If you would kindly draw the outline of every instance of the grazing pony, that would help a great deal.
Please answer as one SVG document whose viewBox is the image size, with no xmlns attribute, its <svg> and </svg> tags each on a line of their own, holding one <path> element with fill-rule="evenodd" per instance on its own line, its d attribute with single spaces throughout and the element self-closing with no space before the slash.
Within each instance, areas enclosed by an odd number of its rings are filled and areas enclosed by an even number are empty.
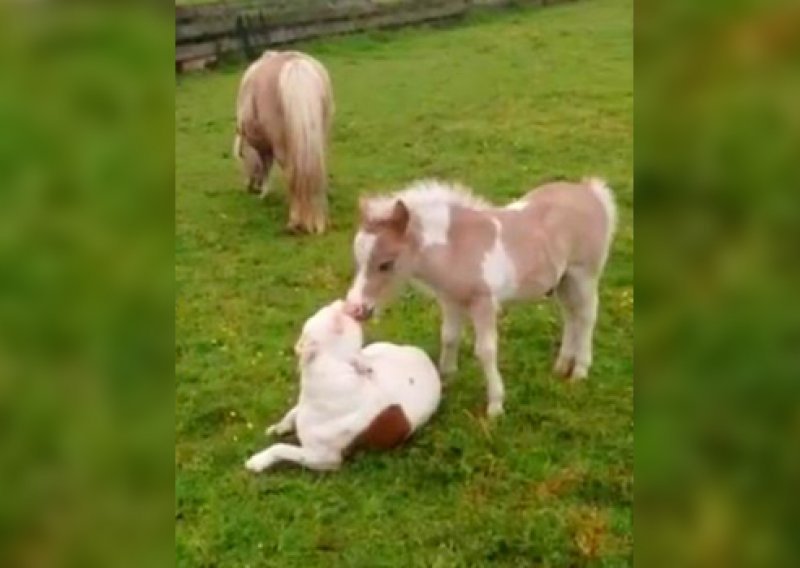
<svg viewBox="0 0 800 568">
<path fill-rule="evenodd" d="M 334 109 L 333 96 L 329 77 L 323 66 L 310 56 L 294 51 L 266 51 L 259 59 L 250 65 L 241 81 L 237 102 L 237 123 L 234 153 L 241 163 L 247 180 L 247 189 L 252 192 L 261 191 L 261 198 L 265 197 L 269 190 L 269 173 L 275 159 L 288 177 L 290 208 L 288 230 L 321 233 L 325 231 L 327 223 L 327 198 L 326 145 Z"/>
<path fill-rule="evenodd" d="M 475 353 L 482 365 L 487 384 L 488 415 L 493 417 L 503 413 L 504 386 L 497 364 L 497 315 L 502 302 L 514 299 L 540 299 L 554 293 L 564 316 L 563 336 L 554 372 L 571 379 L 586 379 L 592 360 L 592 338 L 598 304 L 598 282 L 606 261 L 616 223 L 616 209 L 610 188 L 601 180 L 591 179 L 578 183 L 557 182 L 545 184 L 505 207 L 494 206 L 456 185 L 434 181 L 420 181 L 393 195 L 361 199 L 361 224 L 353 242 L 357 272 L 347 296 L 347 312 L 361 320 L 369 319 L 377 303 L 385 299 L 394 284 L 411 278 L 436 294 L 442 312 L 440 370 L 445 375 L 457 369 L 457 354 L 464 316 L 469 315 L 475 331 Z"/>
</svg>

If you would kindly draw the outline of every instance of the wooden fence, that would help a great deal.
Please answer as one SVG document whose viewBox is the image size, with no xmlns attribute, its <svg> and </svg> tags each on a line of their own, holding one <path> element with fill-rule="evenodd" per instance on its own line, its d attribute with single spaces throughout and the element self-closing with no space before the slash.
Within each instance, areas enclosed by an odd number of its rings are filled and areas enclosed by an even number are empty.
<svg viewBox="0 0 800 568">
<path fill-rule="evenodd" d="M 226 54 L 243 54 L 249 59 L 255 59 L 265 48 L 321 36 L 439 21 L 457 18 L 476 8 L 525 4 L 540 5 L 555 3 L 564 0 L 240 0 L 206 4 L 176 6 L 176 71 L 182 71 L 204 67 Z"/>
</svg>

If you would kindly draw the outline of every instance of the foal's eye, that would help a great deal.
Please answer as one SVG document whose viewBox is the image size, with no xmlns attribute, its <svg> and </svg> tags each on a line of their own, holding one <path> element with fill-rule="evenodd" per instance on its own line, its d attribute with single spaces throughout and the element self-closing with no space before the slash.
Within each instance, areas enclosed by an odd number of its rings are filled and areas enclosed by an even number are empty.
<svg viewBox="0 0 800 568">
<path fill-rule="evenodd" d="M 393 269 L 394 261 L 385 261 L 378 266 L 379 271 L 382 272 L 387 272 Z"/>
</svg>

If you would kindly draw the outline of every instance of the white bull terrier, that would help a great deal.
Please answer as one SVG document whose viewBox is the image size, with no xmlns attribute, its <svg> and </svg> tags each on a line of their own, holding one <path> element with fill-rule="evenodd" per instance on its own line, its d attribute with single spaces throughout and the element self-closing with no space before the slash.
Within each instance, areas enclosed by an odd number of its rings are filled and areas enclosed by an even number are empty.
<svg viewBox="0 0 800 568">
<path fill-rule="evenodd" d="M 301 390 L 298 404 L 287 413 L 282 420 L 266 429 L 267 434 L 283 435 L 296 431 L 300 446 L 277 443 L 251 457 L 245 464 L 250 471 L 260 472 L 281 461 L 293 462 L 315 470 L 337 470 L 347 454 L 355 448 L 388 449 L 397 446 L 428 421 L 437 409 L 441 395 L 441 383 L 438 371 L 426 353 L 415 347 L 376 342 L 363 349 L 362 325 L 344 312 L 344 303 L 340 300 L 321 309 L 305 323 L 302 334 L 295 347 L 301 373 Z"/>
</svg>

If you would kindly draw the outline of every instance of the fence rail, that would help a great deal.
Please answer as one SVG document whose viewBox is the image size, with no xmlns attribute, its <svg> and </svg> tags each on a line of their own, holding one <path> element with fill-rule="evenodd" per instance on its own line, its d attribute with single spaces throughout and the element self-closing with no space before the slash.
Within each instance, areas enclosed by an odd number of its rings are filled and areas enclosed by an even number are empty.
<svg viewBox="0 0 800 568">
<path fill-rule="evenodd" d="M 226 54 L 241 53 L 252 59 L 265 48 L 321 36 L 340 34 L 372 29 L 395 27 L 457 18 L 478 7 L 500 7 L 514 4 L 545 5 L 570 0 L 240 0 L 206 4 L 176 6 L 176 71 L 184 71 L 204 67 Z"/>
</svg>

